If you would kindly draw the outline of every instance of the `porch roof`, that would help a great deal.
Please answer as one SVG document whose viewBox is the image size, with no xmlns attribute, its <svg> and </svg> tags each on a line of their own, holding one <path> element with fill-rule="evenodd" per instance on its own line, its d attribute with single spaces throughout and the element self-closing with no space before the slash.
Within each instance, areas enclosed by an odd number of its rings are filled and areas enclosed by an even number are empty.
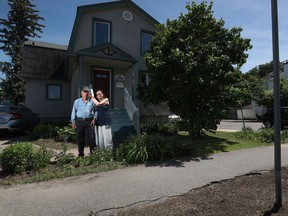
<svg viewBox="0 0 288 216">
<path fill-rule="evenodd" d="M 100 45 L 87 48 L 80 50 L 77 53 L 77 55 L 88 56 L 92 57 L 101 58 L 112 60 L 129 62 L 134 63 L 138 62 L 137 61 L 137 60 L 118 47 L 114 45 L 111 43 L 106 43 Z"/>
</svg>

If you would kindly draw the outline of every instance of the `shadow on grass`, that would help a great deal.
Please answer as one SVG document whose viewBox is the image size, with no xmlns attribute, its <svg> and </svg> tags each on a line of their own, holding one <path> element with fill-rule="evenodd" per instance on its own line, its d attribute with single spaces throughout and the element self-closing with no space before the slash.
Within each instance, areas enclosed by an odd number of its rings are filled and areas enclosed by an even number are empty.
<svg viewBox="0 0 288 216">
<path fill-rule="evenodd" d="M 229 140 L 229 137 L 225 137 L 221 138 L 222 137 L 211 136 L 206 134 L 201 137 L 196 139 L 188 135 L 177 135 L 177 139 L 181 146 L 182 152 L 181 157 L 153 163 L 146 164 L 147 167 L 151 166 L 170 167 L 184 167 L 184 163 L 193 161 L 195 162 L 199 162 L 202 160 L 212 160 L 213 158 L 211 155 L 216 152 L 227 152 L 226 147 L 232 145 L 239 144 L 239 142 Z"/>
</svg>

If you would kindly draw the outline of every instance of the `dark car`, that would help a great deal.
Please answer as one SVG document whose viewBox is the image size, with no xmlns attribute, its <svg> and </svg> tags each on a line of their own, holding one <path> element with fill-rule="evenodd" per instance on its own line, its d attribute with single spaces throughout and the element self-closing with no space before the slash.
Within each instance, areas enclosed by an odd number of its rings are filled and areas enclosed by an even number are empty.
<svg viewBox="0 0 288 216">
<path fill-rule="evenodd" d="M 29 130 L 33 129 L 36 125 L 40 123 L 40 118 L 39 120 L 38 114 L 33 113 L 30 109 L 25 106 L 18 106 L 7 104 L 0 104 L 0 131 L 20 132 Z"/>
<path fill-rule="evenodd" d="M 264 125 L 266 128 L 270 128 L 273 127 L 274 123 L 274 109 L 272 108 L 268 109 L 266 109 L 268 110 L 264 113 L 262 121 Z M 288 107 L 282 107 L 280 108 L 281 118 L 281 128 L 288 126 Z"/>
</svg>

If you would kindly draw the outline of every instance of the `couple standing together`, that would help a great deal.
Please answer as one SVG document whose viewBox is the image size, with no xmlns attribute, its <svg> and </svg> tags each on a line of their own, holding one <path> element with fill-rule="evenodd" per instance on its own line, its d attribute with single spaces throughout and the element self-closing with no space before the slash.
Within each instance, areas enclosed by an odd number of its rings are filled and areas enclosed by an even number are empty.
<svg viewBox="0 0 288 216">
<path fill-rule="evenodd" d="M 109 104 L 109 99 L 105 97 L 105 96 L 102 90 L 97 90 L 96 94 L 96 98 L 90 94 L 90 88 L 84 87 L 81 91 L 81 98 L 75 99 L 72 110 L 71 117 L 72 128 L 76 129 L 77 140 L 78 146 L 78 156 L 84 156 L 84 150 L 85 132 L 89 142 L 90 151 L 91 155 L 96 148 L 96 147 L 105 148 L 112 148 L 113 144 L 112 141 L 111 124 L 111 120 Z"/>
</svg>

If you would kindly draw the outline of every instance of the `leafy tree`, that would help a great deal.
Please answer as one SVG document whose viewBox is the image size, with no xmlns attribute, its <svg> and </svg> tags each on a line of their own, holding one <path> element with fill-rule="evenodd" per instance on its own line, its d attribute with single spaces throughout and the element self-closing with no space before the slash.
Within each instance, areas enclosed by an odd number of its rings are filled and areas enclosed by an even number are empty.
<svg viewBox="0 0 288 216">
<path fill-rule="evenodd" d="M 36 32 L 42 33 L 42 28 L 44 25 L 38 23 L 39 20 L 45 20 L 37 14 L 40 11 L 34 10 L 35 6 L 31 2 L 34 0 L 8 0 L 8 4 L 10 8 L 7 19 L 0 18 L 0 47 L 9 58 L 11 62 L 2 62 L 2 70 L 6 78 L 0 83 L 1 93 L 2 91 L 1 98 L 6 99 L 15 104 L 23 103 L 25 100 L 25 80 L 21 76 L 21 65 L 23 53 L 23 48 L 25 41 L 27 41 L 29 37 L 40 37 Z"/>
<path fill-rule="evenodd" d="M 249 76 L 254 76 L 262 78 L 273 72 L 273 61 L 263 64 L 257 66 L 248 71 L 245 75 L 246 77 Z M 283 71 L 284 66 L 282 62 L 279 63 L 280 71 L 280 72 L 284 72 Z"/>
<path fill-rule="evenodd" d="M 267 88 L 263 87 L 258 89 L 260 90 L 254 95 L 253 96 L 254 100 L 260 105 L 261 105 L 265 106 L 269 108 L 274 106 L 274 94 L 273 90 L 274 89 L 270 90 Z M 288 82 L 287 78 L 281 78 L 280 81 L 280 100 L 281 106 L 288 106 Z"/>
<path fill-rule="evenodd" d="M 271 62 L 259 65 L 253 68 L 243 75 L 244 79 L 248 86 L 252 94 L 252 99 L 258 103 L 256 104 L 262 105 L 268 107 L 273 107 L 274 101 L 274 97 L 273 90 L 269 90 L 267 82 L 269 77 L 266 76 L 269 74 L 273 77 L 273 61 L 271 61 Z M 284 106 L 288 105 L 288 83 L 287 79 L 280 79 L 280 90 L 281 104 Z M 284 72 L 284 63 L 280 61 L 280 72 Z"/>
<path fill-rule="evenodd" d="M 156 34 L 151 42 L 151 50 L 145 56 L 147 67 L 150 72 L 155 74 L 149 86 L 138 86 L 138 97 L 147 104 L 152 103 L 166 102 L 171 110 L 185 120 L 190 134 L 194 136 L 199 136 L 202 129 L 211 130 L 216 130 L 217 125 L 235 103 L 234 90 L 233 85 L 239 82 L 241 75 L 239 67 L 244 64 L 248 56 L 244 52 L 251 48 L 250 39 L 243 39 L 241 36 L 242 29 L 235 27 L 229 30 L 224 27 L 225 22 L 222 19 L 218 20 L 213 16 L 212 6 L 212 2 L 208 5 L 206 1 L 197 5 L 195 2 L 187 3 L 187 14 L 181 14 L 178 19 L 172 20 L 168 19 L 166 24 L 161 24 L 157 26 Z"/>
</svg>

